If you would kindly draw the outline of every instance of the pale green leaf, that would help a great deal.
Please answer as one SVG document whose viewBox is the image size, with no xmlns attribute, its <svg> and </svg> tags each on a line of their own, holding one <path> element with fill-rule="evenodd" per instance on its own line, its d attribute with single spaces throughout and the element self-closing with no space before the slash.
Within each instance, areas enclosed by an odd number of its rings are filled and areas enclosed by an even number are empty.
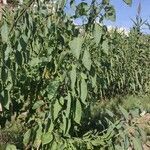
<svg viewBox="0 0 150 150">
<path fill-rule="evenodd" d="M 81 86 L 80 90 L 81 94 L 81 99 L 82 103 L 86 104 L 87 92 L 87 84 L 85 80 L 83 78 L 81 81 Z"/>
<path fill-rule="evenodd" d="M 76 103 L 75 114 L 75 118 L 74 119 L 76 123 L 80 124 L 82 113 L 82 107 L 80 102 L 77 98 Z"/>
<path fill-rule="evenodd" d="M 109 51 L 109 47 L 108 42 L 106 39 L 104 42 L 103 40 L 102 46 L 103 52 L 108 55 Z"/>
<path fill-rule="evenodd" d="M 74 91 L 76 79 L 76 66 L 74 65 L 72 65 L 72 69 L 70 73 L 71 84 L 71 88 L 73 92 Z"/>
<path fill-rule="evenodd" d="M 133 137 L 132 141 L 133 140 L 134 149 L 137 150 L 142 150 L 143 149 L 142 146 L 141 140 L 137 137 Z"/>
<path fill-rule="evenodd" d="M 37 131 L 36 129 L 36 136 L 33 144 L 34 146 L 34 147 L 38 148 L 41 144 L 42 140 L 41 142 L 42 134 L 42 127 L 40 125 Z"/>
<path fill-rule="evenodd" d="M 102 26 L 100 26 L 100 25 L 96 23 L 94 29 L 94 34 L 93 32 L 94 36 L 94 40 L 96 44 L 97 45 L 98 45 L 101 39 L 103 31 L 102 33 Z"/>
<path fill-rule="evenodd" d="M 45 132 L 42 136 L 42 144 L 44 145 L 49 143 L 53 140 L 53 136 L 52 133 L 48 132 L 46 134 Z"/>
<path fill-rule="evenodd" d="M 83 38 L 81 37 L 77 37 L 75 38 L 71 41 L 70 41 L 69 45 L 71 49 L 71 51 L 74 56 L 74 58 L 75 56 L 78 60 L 80 55 L 83 42 Z"/>
<path fill-rule="evenodd" d="M 43 104 L 44 106 L 44 102 L 45 101 L 39 100 L 35 102 L 32 108 L 33 109 L 35 109 L 33 110 L 40 108 Z"/>
<path fill-rule="evenodd" d="M 71 111 L 71 96 L 69 92 L 67 98 L 66 96 L 67 102 L 67 107 L 66 112 L 66 116 L 68 119 Z"/>
<path fill-rule="evenodd" d="M 12 144 L 8 144 L 7 143 L 6 148 L 5 150 L 17 150 L 16 146 Z"/>
<path fill-rule="evenodd" d="M 86 67 L 86 69 L 90 71 L 92 62 L 91 59 L 91 57 L 88 49 L 85 49 L 84 52 L 82 61 L 84 66 Z"/>
<path fill-rule="evenodd" d="M 8 26 L 6 22 L 5 22 L 1 28 L 1 32 L 2 42 L 3 42 L 7 43 L 8 41 L 8 33 L 9 35 L 8 30 Z"/>
<path fill-rule="evenodd" d="M 57 117 L 58 119 L 58 115 L 62 107 L 61 106 L 59 103 L 59 102 L 56 98 L 56 100 L 53 106 L 53 115 L 54 121 Z"/>
<path fill-rule="evenodd" d="M 29 129 L 24 135 L 23 141 L 24 145 L 27 145 L 29 143 L 31 134 L 31 129 Z"/>
</svg>

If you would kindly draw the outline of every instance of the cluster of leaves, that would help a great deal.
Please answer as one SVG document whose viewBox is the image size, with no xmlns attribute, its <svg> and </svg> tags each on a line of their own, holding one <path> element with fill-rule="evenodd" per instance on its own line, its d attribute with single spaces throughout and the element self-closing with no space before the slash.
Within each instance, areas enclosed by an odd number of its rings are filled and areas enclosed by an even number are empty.
<svg viewBox="0 0 150 150">
<path fill-rule="evenodd" d="M 117 138 L 113 138 L 116 133 L 124 132 L 124 122 L 120 121 L 112 122 L 107 119 L 108 128 L 102 132 L 96 131 L 97 132 L 90 131 L 84 135 L 80 135 L 80 127 L 82 126 L 83 112 L 89 109 L 91 102 L 96 101 L 104 97 L 111 96 L 115 93 L 124 95 L 124 91 L 128 93 L 148 91 L 149 81 L 149 46 L 144 37 L 134 34 L 128 37 L 122 36 L 116 32 L 111 34 L 107 32 L 107 27 L 94 23 L 98 13 L 101 20 L 105 17 L 111 19 L 115 17 L 115 13 L 113 7 L 109 4 L 109 0 L 103 0 L 101 4 L 97 5 L 97 1 L 93 0 L 90 6 L 86 3 L 81 3 L 75 7 L 75 16 L 69 16 L 63 9 L 66 4 L 64 0 L 53 3 L 54 11 L 50 11 L 45 4 L 30 7 L 30 8 L 17 9 L 12 16 L 13 20 L 8 20 L 6 16 L 1 22 L 0 51 L 0 103 L 3 108 L 0 118 L 0 125 L 5 128 L 5 124 L 13 119 L 21 118 L 20 122 L 25 128 L 25 132 L 23 143 L 26 149 L 32 148 L 43 149 L 93 149 L 103 147 L 116 147 L 114 144 Z M 81 28 L 74 25 L 72 19 L 86 15 L 88 21 L 86 25 Z M 124 144 L 118 140 L 118 146 Z M 98 11 L 93 18 L 93 11 Z M 71 1 L 71 8 L 75 3 Z M 133 143 L 137 143 L 137 140 L 133 139 Z M 122 138 L 127 141 L 127 148 L 129 140 Z M 100 11 L 106 11 L 102 15 Z M 124 1 L 128 4 L 130 0 Z"/>
</svg>

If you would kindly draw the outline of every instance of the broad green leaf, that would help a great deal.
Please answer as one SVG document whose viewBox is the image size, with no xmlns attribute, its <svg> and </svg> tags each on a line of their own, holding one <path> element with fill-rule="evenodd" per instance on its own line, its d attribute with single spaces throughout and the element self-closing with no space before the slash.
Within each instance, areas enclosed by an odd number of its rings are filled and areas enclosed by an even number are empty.
<svg viewBox="0 0 150 150">
<path fill-rule="evenodd" d="M 94 34 L 93 32 L 94 36 L 94 40 L 96 44 L 97 45 L 98 45 L 101 39 L 103 31 L 102 33 L 102 26 L 100 26 L 100 25 L 96 23 L 94 29 Z"/>
<path fill-rule="evenodd" d="M 129 114 L 123 107 L 119 105 L 119 108 L 121 112 L 127 121 L 129 118 Z"/>
<path fill-rule="evenodd" d="M 42 144 L 44 145 L 49 143 L 53 140 L 53 136 L 52 133 L 48 132 L 46 134 L 45 132 L 42 136 Z"/>
<path fill-rule="evenodd" d="M 67 135 L 70 129 L 71 125 L 71 119 L 70 118 L 66 118 L 66 115 L 63 114 L 63 118 L 62 116 L 63 122 L 62 126 L 64 134 L 66 134 Z"/>
<path fill-rule="evenodd" d="M 83 78 L 81 81 L 81 84 L 80 87 L 81 85 L 80 90 L 81 95 L 80 93 L 81 97 L 79 98 L 81 98 L 81 102 L 84 104 L 86 104 L 87 92 L 87 84 L 85 80 Z"/>
<path fill-rule="evenodd" d="M 44 102 L 45 101 L 39 100 L 35 102 L 32 108 L 33 109 L 35 109 L 33 110 L 40 108 L 43 104 L 44 106 Z"/>
<path fill-rule="evenodd" d="M 42 127 L 40 125 L 39 127 L 36 131 L 36 136 L 34 140 L 34 144 L 33 142 L 34 147 L 39 148 L 39 145 L 40 147 L 42 140 L 41 142 L 42 134 Z"/>
<path fill-rule="evenodd" d="M 87 79 L 87 75 L 85 73 L 81 72 L 81 78 L 83 79 Z"/>
<path fill-rule="evenodd" d="M 82 107 L 80 102 L 77 98 L 76 103 L 75 114 L 75 118 L 74 119 L 76 123 L 80 124 L 82 113 Z"/>
<path fill-rule="evenodd" d="M 5 150 L 17 150 L 16 146 L 12 144 L 8 144 L 7 143 L 6 148 Z"/>
<path fill-rule="evenodd" d="M 67 98 L 66 96 L 67 102 L 67 106 L 66 113 L 66 117 L 69 118 L 71 111 L 71 96 L 69 92 Z"/>
<path fill-rule="evenodd" d="M 73 92 L 74 91 L 76 80 L 76 66 L 74 65 L 72 65 L 72 69 L 70 73 L 71 84 L 71 88 Z"/>
<path fill-rule="evenodd" d="M 52 143 L 51 148 L 49 149 L 53 150 L 57 150 L 58 148 L 58 142 L 57 144 L 55 139 Z"/>
<path fill-rule="evenodd" d="M 58 99 L 56 99 L 54 104 L 53 107 L 53 114 L 52 112 L 53 116 L 54 121 L 57 117 L 58 119 L 58 115 L 62 107 L 61 106 L 59 103 Z"/>
<path fill-rule="evenodd" d="M 2 42 L 7 43 L 8 41 L 8 36 L 9 32 L 8 34 L 9 30 L 8 32 L 8 26 L 6 22 L 5 22 L 1 28 L 1 32 Z"/>
<path fill-rule="evenodd" d="M 104 40 L 106 41 L 103 41 L 102 46 L 103 52 L 108 55 L 109 51 L 109 49 L 108 40 Z"/>
<path fill-rule="evenodd" d="M 131 5 L 132 4 L 132 0 L 123 0 L 127 5 Z"/>
<path fill-rule="evenodd" d="M 9 107 L 11 102 L 10 95 L 9 91 L 5 90 L 3 92 L 3 99 L 4 97 L 3 102 L 4 106 L 8 111 L 9 109 Z"/>
<path fill-rule="evenodd" d="M 39 64 L 40 60 L 37 56 L 36 58 L 32 58 L 30 62 L 29 61 L 30 66 L 35 66 Z"/>
<path fill-rule="evenodd" d="M 50 82 L 48 86 L 47 87 L 46 91 L 48 92 L 48 97 L 50 101 L 54 96 L 59 86 L 59 81 L 55 80 L 55 81 Z"/>
<path fill-rule="evenodd" d="M 97 74 L 95 74 L 94 77 L 91 77 L 92 85 L 93 88 L 97 86 Z"/>
<path fill-rule="evenodd" d="M 5 59 L 4 57 L 5 61 L 8 60 L 9 56 L 9 55 L 12 51 L 11 47 L 9 46 L 8 45 L 5 51 Z"/>
<path fill-rule="evenodd" d="M 86 67 L 86 69 L 90 71 L 92 62 L 91 59 L 91 57 L 88 49 L 85 49 L 84 52 L 82 61 L 84 66 Z"/>
<path fill-rule="evenodd" d="M 75 56 L 78 60 L 80 55 L 83 42 L 83 38 L 81 37 L 78 37 L 74 38 L 71 42 L 70 40 L 69 45 L 71 49 L 71 51 L 74 56 L 74 58 Z"/>
<path fill-rule="evenodd" d="M 29 143 L 31 135 L 31 129 L 30 129 L 24 134 L 23 141 L 24 145 L 27 145 Z"/>
<path fill-rule="evenodd" d="M 141 141 L 138 137 L 134 137 L 132 138 L 134 147 L 135 150 L 142 150 L 142 148 L 143 150 Z"/>
</svg>

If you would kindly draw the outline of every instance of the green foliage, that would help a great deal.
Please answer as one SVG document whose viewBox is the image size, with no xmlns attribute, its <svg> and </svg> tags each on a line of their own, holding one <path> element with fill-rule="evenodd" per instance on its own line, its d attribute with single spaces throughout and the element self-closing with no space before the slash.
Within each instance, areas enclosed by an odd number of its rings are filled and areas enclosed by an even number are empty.
<svg viewBox="0 0 150 150">
<path fill-rule="evenodd" d="M 110 97 L 116 94 L 121 94 L 143 92 L 149 92 L 149 70 L 149 43 L 145 43 L 145 39 L 150 39 L 142 35 L 137 35 L 133 33 L 127 37 L 116 32 L 112 33 L 108 33 L 107 28 L 96 23 L 94 23 L 97 17 L 107 18 L 108 19 L 115 20 L 115 11 L 108 1 L 104 1 L 98 5 L 94 0 L 90 6 L 82 1 L 76 8 L 76 15 L 70 16 L 64 11 L 65 1 L 57 1 L 54 6 L 54 12 L 47 8 L 45 4 L 40 4 L 35 7 L 19 9 L 12 15 L 13 20 L 7 20 L 7 16 L 3 18 L 1 25 L 0 48 L 1 48 L 0 57 L 0 102 L 3 108 L 3 112 L 0 119 L 1 126 L 6 126 L 6 122 L 11 122 L 13 116 L 16 119 L 25 114 L 20 122 L 24 128 L 25 132 L 23 140 L 24 149 L 83 149 L 108 148 L 128 147 L 128 141 L 135 143 L 140 139 L 131 138 L 129 129 L 133 127 L 136 132 L 138 129 L 133 122 L 128 129 L 126 125 L 130 119 L 127 111 L 120 107 L 121 111 L 126 121 L 119 120 L 119 121 L 104 118 L 106 127 L 98 130 L 89 129 L 88 131 L 82 130 L 84 122 L 84 116 L 93 101 L 97 101 L 105 97 Z M 87 17 L 88 21 L 83 27 L 84 34 L 80 34 L 80 29 L 73 24 L 72 20 L 84 15 Z M 136 136 L 133 132 L 133 137 L 140 137 L 140 133 Z M 111 112 L 107 111 L 109 116 L 113 116 Z M 15 146 L 9 145 L 10 149 Z M 72 6 L 75 1 L 71 1 Z M 33 3 L 31 1 L 27 7 Z M 124 141 L 127 141 L 124 147 Z M 102 121 L 101 126 L 104 124 Z"/>
</svg>

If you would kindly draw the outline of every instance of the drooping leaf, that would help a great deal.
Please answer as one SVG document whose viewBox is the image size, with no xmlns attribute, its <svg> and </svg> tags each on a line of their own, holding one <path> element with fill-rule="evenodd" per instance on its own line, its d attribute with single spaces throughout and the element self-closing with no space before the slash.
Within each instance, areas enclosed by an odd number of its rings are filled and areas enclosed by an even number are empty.
<svg viewBox="0 0 150 150">
<path fill-rule="evenodd" d="M 8 26 L 6 22 L 5 22 L 1 28 L 1 32 L 2 42 L 7 43 L 8 41 L 8 34 L 9 30 L 8 32 Z"/>
<path fill-rule="evenodd" d="M 104 53 L 108 55 L 109 51 L 109 47 L 108 42 L 107 40 L 104 40 L 102 44 L 102 48 Z"/>
<path fill-rule="evenodd" d="M 24 145 L 27 145 L 29 143 L 31 134 L 31 129 L 30 129 L 24 134 L 23 141 Z"/>
<path fill-rule="evenodd" d="M 22 53 L 21 52 L 17 50 L 15 54 L 17 64 L 20 66 L 22 65 L 23 60 Z"/>
<path fill-rule="evenodd" d="M 85 49 L 84 52 L 82 61 L 84 66 L 86 67 L 86 69 L 90 71 L 92 62 L 91 59 L 91 57 L 88 49 Z"/>
<path fill-rule="evenodd" d="M 34 140 L 34 144 L 33 142 L 34 147 L 39 148 L 40 144 L 41 146 L 42 139 L 41 141 L 42 135 L 42 125 L 41 127 L 40 125 L 36 131 L 36 136 Z"/>
<path fill-rule="evenodd" d="M 62 107 L 61 106 L 59 103 L 59 100 L 58 102 L 57 98 L 53 106 L 53 114 L 52 112 L 54 120 L 57 118 L 60 111 Z"/>
<path fill-rule="evenodd" d="M 71 94 L 69 92 L 67 98 L 66 96 L 67 102 L 67 107 L 66 112 L 66 116 L 68 119 L 71 111 Z"/>
<path fill-rule="evenodd" d="M 80 124 L 82 113 L 82 107 L 80 102 L 77 98 L 76 103 L 75 114 L 75 118 L 74 119 L 76 123 Z"/>
<path fill-rule="evenodd" d="M 72 65 L 72 69 L 70 73 L 71 84 L 71 88 L 73 92 L 74 91 L 76 79 L 76 66 L 74 65 Z"/>
<path fill-rule="evenodd" d="M 81 97 L 81 100 L 83 104 L 86 104 L 87 92 L 87 84 L 84 78 L 83 80 L 82 78 L 81 83 L 80 87 L 81 85 L 80 89 L 81 95 L 80 93 Z"/>
<path fill-rule="evenodd" d="M 75 56 L 78 60 L 80 55 L 83 42 L 83 38 L 81 37 L 78 37 L 74 38 L 71 42 L 70 40 L 69 45 L 71 49 L 71 51 L 74 56 L 74 58 Z"/>
<path fill-rule="evenodd" d="M 94 40 L 96 43 L 96 45 L 98 45 L 101 39 L 102 35 L 102 27 L 98 24 L 96 23 L 95 25 L 93 35 L 94 33 Z"/>
</svg>

